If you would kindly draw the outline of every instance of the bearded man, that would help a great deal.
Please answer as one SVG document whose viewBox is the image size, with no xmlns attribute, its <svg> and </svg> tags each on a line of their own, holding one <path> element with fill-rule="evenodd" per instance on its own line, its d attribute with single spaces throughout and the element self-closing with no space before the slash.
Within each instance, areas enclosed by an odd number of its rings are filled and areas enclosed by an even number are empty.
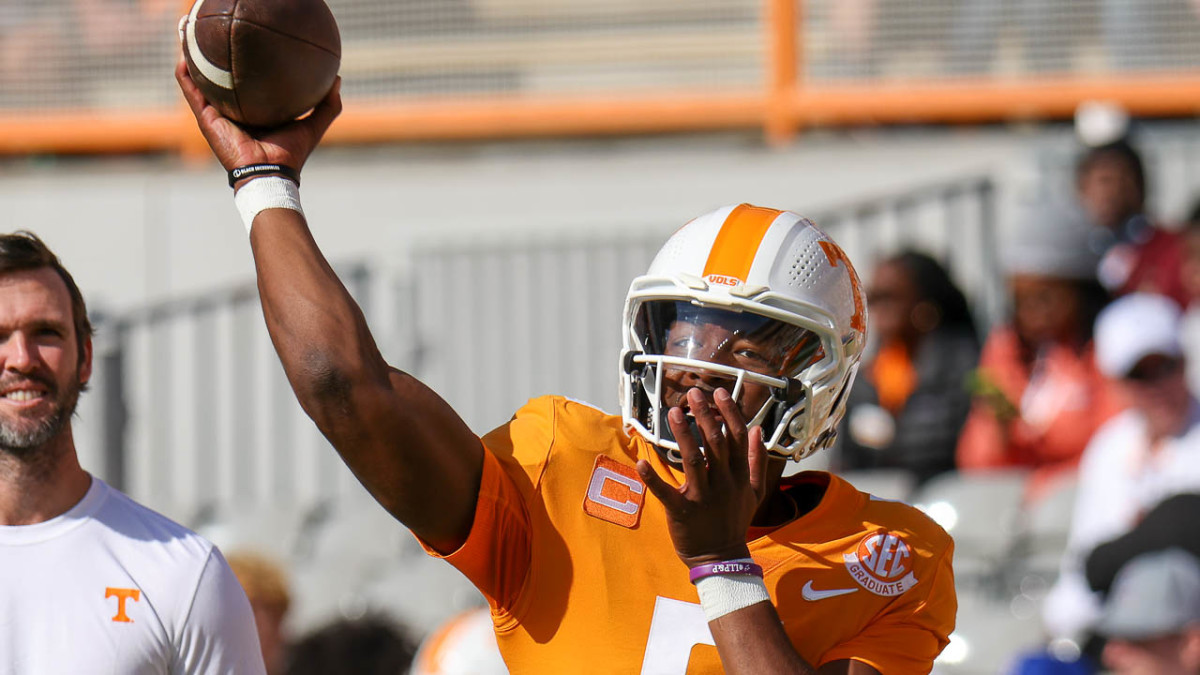
<svg viewBox="0 0 1200 675">
<path fill-rule="evenodd" d="M 102 673 L 171 674 L 264 673 L 250 605 L 219 550 L 196 534 L 135 502 L 87 472 L 79 463 L 71 426 L 75 406 L 92 373 L 92 329 L 82 294 L 55 254 L 33 233 L 0 234 L 0 641 L 0 675 L 28 673 Z"/>
</svg>

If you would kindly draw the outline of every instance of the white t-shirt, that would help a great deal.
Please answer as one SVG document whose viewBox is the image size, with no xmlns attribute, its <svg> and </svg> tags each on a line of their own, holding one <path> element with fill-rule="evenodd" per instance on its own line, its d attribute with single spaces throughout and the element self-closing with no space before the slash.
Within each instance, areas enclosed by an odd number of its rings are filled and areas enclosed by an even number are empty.
<svg viewBox="0 0 1200 675">
<path fill-rule="evenodd" d="M 1045 601 L 1043 617 L 1046 628 L 1053 636 L 1078 639 L 1100 615 L 1100 601 L 1087 584 L 1083 568 L 1085 558 L 1097 545 L 1116 538 L 1130 531 L 1149 510 L 1165 499 L 1176 494 L 1200 491 L 1200 406 L 1193 400 L 1187 429 L 1179 436 L 1165 440 L 1151 453 L 1145 417 L 1132 409 L 1117 415 L 1098 429 L 1083 454 L 1078 477 L 1078 488 L 1067 548 L 1058 579 Z"/>
<path fill-rule="evenodd" d="M 0 675 L 60 675 L 261 674 L 265 672 L 251 608 L 240 585 L 218 550 L 195 533 L 144 507 L 95 477 L 83 499 L 67 512 L 49 521 L 27 526 L 0 526 Z"/>
</svg>

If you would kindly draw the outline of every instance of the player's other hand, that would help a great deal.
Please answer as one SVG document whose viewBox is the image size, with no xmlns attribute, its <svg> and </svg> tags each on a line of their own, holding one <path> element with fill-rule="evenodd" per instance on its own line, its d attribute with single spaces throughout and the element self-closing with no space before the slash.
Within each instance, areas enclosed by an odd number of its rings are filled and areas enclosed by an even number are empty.
<svg viewBox="0 0 1200 675">
<path fill-rule="evenodd" d="M 300 170 L 318 144 L 323 135 L 342 110 L 340 93 L 341 77 L 337 78 L 329 93 L 308 116 L 285 125 L 268 129 L 247 129 L 222 116 L 204 97 L 193 81 L 182 55 L 177 64 L 175 73 L 182 92 L 197 121 L 200 130 L 218 160 L 227 171 L 242 166 L 265 163 L 279 163 Z"/>
<path fill-rule="evenodd" d="M 678 555 L 689 567 L 711 562 L 749 557 L 745 536 L 765 492 L 767 458 L 760 427 L 747 428 L 743 414 L 726 390 L 720 388 L 714 393 L 715 411 L 701 391 L 694 389 L 688 392 L 688 405 L 703 437 L 704 453 L 681 408 L 672 408 L 668 414 L 668 422 L 680 448 L 686 482 L 678 489 L 664 481 L 645 459 L 638 462 L 639 475 L 653 494 L 664 504 L 668 517 L 670 533 Z"/>
</svg>

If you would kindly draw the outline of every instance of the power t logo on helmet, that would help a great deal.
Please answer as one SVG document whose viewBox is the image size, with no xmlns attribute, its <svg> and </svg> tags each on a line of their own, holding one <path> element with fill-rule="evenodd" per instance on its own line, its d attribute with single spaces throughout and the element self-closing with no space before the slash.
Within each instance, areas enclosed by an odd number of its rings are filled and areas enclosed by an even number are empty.
<svg viewBox="0 0 1200 675">
<path fill-rule="evenodd" d="M 690 387 L 712 392 L 718 387 L 729 388 L 751 425 L 761 425 L 767 450 L 777 455 L 798 460 L 832 443 L 844 410 L 844 394 L 852 383 L 865 342 L 866 309 L 859 279 L 846 254 L 812 222 L 793 213 L 741 204 L 722 208 L 689 222 L 667 241 L 645 275 L 633 280 L 624 306 L 621 398 L 623 421 L 678 462 L 678 446 L 665 420 L 670 407 L 686 405 L 684 394 Z"/>
</svg>

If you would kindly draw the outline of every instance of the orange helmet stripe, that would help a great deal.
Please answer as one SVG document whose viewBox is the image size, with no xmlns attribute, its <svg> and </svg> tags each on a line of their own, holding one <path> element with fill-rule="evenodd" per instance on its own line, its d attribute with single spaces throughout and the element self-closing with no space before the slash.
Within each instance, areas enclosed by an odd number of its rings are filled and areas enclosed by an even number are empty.
<svg viewBox="0 0 1200 675">
<path fill-rule="evenodd" d="M 782 212 L 777 210 L 752 206 L 748 204 L 741 204 L 734 209 L 726 219 L 716 237 L 702 275 L 706 279 L 713 275 L 735 279 L 742 283 L 746 281 L 758 249 L 769 227 Z"/>
</svg>

